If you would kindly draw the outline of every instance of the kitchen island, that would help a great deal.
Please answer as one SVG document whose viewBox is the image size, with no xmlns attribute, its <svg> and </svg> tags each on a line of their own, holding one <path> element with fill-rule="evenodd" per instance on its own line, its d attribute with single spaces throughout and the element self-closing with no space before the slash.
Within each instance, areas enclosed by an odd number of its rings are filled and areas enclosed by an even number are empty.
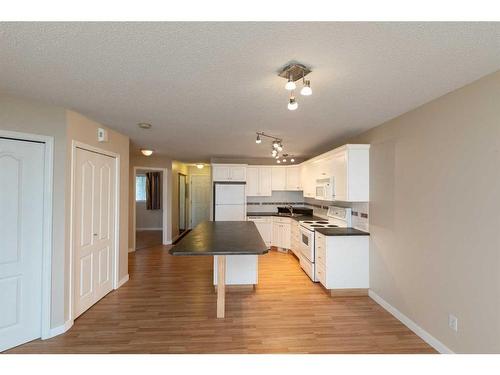
<svg viewBox="0 0 500 375">
<path fill-rule="evenodd" d="M 226 274 L 226 257 L 238 259 L 238 257 L 247 256 L 257 256 L 267 253 L 268 249 L 261 237 L 254 223 L 250 221 L 205 221 L 197 226 L 174 246 L 169 252 L 175 256 L 212 256 L 216 257 L 217 293 L 217 318 L 224 318 L 225 314 L 225 296 Z"/>
</svg>

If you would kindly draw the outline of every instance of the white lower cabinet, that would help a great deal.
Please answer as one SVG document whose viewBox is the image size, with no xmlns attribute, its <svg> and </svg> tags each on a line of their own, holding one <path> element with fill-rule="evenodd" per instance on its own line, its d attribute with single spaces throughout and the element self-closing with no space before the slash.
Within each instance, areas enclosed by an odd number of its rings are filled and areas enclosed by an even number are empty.
<svg viewBox="0 0 500 375">
<path fill-rule="evenodd" d="M 298 257 L 300 254 L 300 235 L 299 222 L 295 220 L 291 220 L 291 225 L 290 250 Z"/>
<path fill-rule="evenodd" d="M 369 289 L 369 236 L 326 236 L 315 231 L 316 277 L 324 287 L 333 291 L 337 289 L 345 290 L 354 289 Z"/>
<path fill-rule="evenodd" d="M 272 246 L 274 246 L 286 249 L 290 249 L 291 231 L 291 218 L 273 217 L 272 236 Z"/>
<path fill-rule="evenodd" d="M 272 221 L 273 217 L 269 216 L 270 217 L 262 216 L 248 216 L 247 219 L 249 221 L 253 221 L 255 224 L 261 236 L 265 243 L 268 247 L 272 246 L 272 227 L 273 223 Z"/>
</svg>

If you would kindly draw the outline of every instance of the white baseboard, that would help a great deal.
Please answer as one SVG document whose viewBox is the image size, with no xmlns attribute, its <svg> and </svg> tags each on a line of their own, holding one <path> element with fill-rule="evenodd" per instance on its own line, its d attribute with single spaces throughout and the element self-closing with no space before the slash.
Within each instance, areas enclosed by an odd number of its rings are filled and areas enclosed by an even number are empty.
<svg viewBox="0 0 500 375">
<path fill-rule="evenodd" d="M 422 328 L 409 318 L 394 307 L 373 291 L 369 289 L 369 296 L 376 302 L 395 317 L 432 347 L 442 354 L 454 354 L 454 352 L 433 336 Z"/>
<path fill-rule="evenodd" d="M 136 231 L 161 231 L 164 229 L 160 227 L 161 228 L 136 228 Z"/>
<path fill-rule="evenodd" d="M 126 283 L 129 279 L 129 274 L 128 274 L 125 276 L 121 279 L 120 279 L 116 288 L 117 289 L 119 288 Z"/>
<path fill-rule="evenodd" d="M 71 328 L 73 324 L 73 320 L 69 320 L 64 323 L 64 324 L 54 328 L 51 328 L 48 333 L 48 336 L 46 337 L 42 337 L 43 340 L 51 338 L 66 332 L 67 331 Z"/>
<path fill-rule="evenodd" d="M 135 249 L 131 248 L 129 248 L 128 251 L 130 253 L 135 251 Z"/>
<path fill-rule="evenodd" d="M 167 241 L 162 244 L 165 245 L 171 245 L 172 243 L 172 241 L 170 240 Z"/>
</svg>

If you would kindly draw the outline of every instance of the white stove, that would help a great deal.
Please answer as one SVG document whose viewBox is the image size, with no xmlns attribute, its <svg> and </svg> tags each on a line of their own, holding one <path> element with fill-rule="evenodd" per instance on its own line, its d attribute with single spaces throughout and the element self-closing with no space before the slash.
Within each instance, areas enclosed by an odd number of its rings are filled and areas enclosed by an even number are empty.
<svg viewBox="0 0 500 375">
<path fill-rule="evenodd" d="M 351 216 L 352 218 L 351 208 L 345 208 L 333 206 L 329 206 L 327 216 L 329 220 L 305 220 L 299 221 L 300 226 L 301 244 L 299 261 L 301 266 L 306 273 L 313 281 L 317 281 L 315 274 L 315 235 L 314 233 L 316 229 L 321 228 L 351 227 Z"/>
</svg>

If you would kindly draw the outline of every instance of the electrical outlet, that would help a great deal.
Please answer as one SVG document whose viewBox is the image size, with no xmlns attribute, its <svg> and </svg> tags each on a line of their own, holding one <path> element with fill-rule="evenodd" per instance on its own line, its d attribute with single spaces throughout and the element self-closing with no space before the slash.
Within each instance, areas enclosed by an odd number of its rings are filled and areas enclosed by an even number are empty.
<svg viewBox="0 0 500 375">
<path fill-rule="evenodd" d="M 451 314 L 449 314 L 448 322 L 449 328 L 450 328 L 456 332 L 458 332 L 458 318 Z"/>
</svg>

